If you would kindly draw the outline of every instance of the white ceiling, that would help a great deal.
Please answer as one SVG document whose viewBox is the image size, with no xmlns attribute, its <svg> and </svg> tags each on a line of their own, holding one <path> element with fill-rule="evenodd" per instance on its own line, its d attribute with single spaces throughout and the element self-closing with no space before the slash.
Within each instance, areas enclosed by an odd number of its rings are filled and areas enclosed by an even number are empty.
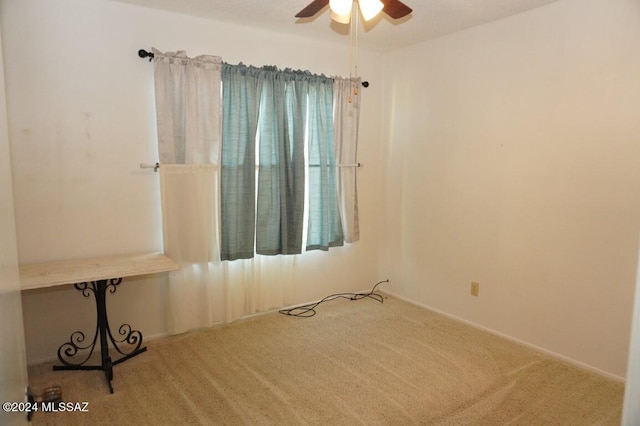
<svg viewBox="0 0 640 426">
<path fill-rule="evenodd" d="M 402 0 L 405 4 L 413 9 L 413 13 L 397 22 L 383 14 L 365 25 L 361 25 L 358 36 L 359 46 L 382 52 L 424 41 L 509 16 L 554 2 L 559 0 Z M 312 0 L 114 0 L 120 2 L 212 19 L 258 28 L 329 40 L 347 36 L 349 26 L 333 23 L 329 17 L 328 7 L 310 19 L 298 19 L 293 16 L 305 7 Z"/>
</svg>

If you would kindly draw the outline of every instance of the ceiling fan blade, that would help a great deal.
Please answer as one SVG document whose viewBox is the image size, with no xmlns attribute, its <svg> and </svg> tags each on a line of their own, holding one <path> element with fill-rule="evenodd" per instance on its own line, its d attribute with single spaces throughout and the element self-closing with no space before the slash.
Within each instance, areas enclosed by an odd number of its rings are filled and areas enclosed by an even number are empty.
<svg viewBox="0 0 640 426">
<path fill-rule="evenodd" d="M 322 9 L 329 4 L 329 0 L 314 0 L 302 10 L 294 16 L 297 18 L 306 18 L 314 16 L 318 12 Z"/>
<path fill-rule="evenodd" d="M 404 17 L 412 13 L 412 9 L 400 1 L 398 0 L 381 0 L 384 5 L 383 10 L 387 15 L 394 19 L 399 19 Z"/>
</svg>

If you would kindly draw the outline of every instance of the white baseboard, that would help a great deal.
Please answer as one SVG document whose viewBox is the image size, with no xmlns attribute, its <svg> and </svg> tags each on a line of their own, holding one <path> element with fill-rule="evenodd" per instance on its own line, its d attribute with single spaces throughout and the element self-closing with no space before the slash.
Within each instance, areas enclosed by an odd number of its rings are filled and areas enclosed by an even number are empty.
<svg viewBox="0 0 640 426">
<path fill-rule="evenodd" d="M 586 364 L 571 358 L 536 345 L 486 327 L 468 320 L 456 316 L 432 307 L 428 305 L 417 302 L 389 291 L 381 291 L 393 297 L 411 304 L 434 312 L 454 320 L 491 334 L 497 336 L 526 347 L 577 367 L 594 373 L 609 379 L 611 379 L 625 384 L 626 379 L 616 375 Z"/>
</svg>

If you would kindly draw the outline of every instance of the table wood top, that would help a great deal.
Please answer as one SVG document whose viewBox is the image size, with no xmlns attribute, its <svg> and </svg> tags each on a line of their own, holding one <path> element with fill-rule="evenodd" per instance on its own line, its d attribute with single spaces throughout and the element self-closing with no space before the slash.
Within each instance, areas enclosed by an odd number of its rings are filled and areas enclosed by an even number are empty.
<svg viewBox="0 0 640 426">
<path fill-rule="evenodd" d="M 179 265 L 162 253 L 147 253 L 142 254 L 59 261 L 20 265 L 21 290 L 27 290 L 115 278 L 121 278 L 166 272 L 180 269 Z"/>
</svg>

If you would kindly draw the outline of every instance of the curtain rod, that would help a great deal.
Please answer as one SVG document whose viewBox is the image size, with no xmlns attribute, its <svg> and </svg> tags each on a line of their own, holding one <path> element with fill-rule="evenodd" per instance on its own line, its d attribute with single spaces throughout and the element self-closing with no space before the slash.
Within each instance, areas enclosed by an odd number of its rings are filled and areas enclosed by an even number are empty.
<svg viewBox="0 0 640 426">
<path fill-rule="evenodd" d="M 153 52 L 150 52 L 143 49 L 138 50 L 138 56 L 143 59 L 145 58 L 149 58 L 149 62 L 151 62 L 154 57 L 155 56 Z M 361 85 L 366 88 L 370 85 L 368 81 L 362 81 Z"/>
<path fill-rule="evenodd" d="M 160 167 L 161 166 L 159 162 L 157 162 L 153 164 L 149 164 L 141 163 L 140 166 L 141 169 L 149 169 L 153 168 L 156 173 Z M 363 167 L 361 163 L 357 162 L 358 163 L 348 164 L 337 164 L 336 167 L 357 167 L 355 168 Z M 310 167 L 321 167 L 318 165 L 310 165 Z"/>
</svg>

